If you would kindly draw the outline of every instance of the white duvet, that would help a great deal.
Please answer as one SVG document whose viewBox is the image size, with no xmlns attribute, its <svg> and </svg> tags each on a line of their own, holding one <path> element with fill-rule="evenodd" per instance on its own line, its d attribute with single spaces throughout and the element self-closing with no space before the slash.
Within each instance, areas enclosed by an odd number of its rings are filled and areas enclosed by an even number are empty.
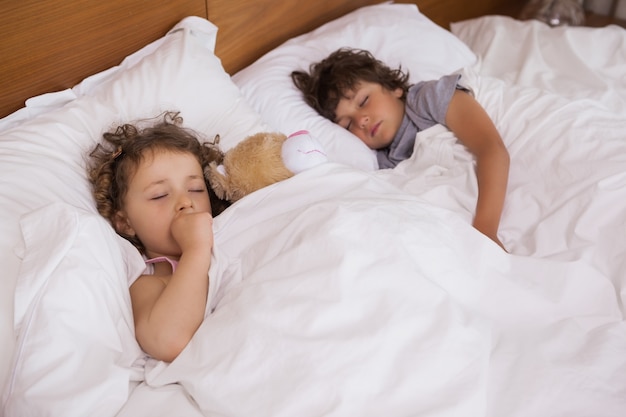
<svg viewBox="0 0 626 417">
<path fill-rule="evenodd" d="M 189 345 L 173 363 L 147 367 L 145 385 L 163 389 L 178 382 L 205 416 L 291 416 L 472 415 L 592 415 L 600 404 L 605 416 L 619 416 L 626 406 L 626 329 L 611 280 L 584 261 L 560 262 L 508 255 L 451 211 L 435 207 L 368 174 L 329 163 L 246 198 L 216 220 L 216 260 L 212 271 L 219 269 L 226 290 Z M 272 212 L 261 208 L 271 202 L 282 201 Z M 136 413 L 130 401 L 128 415 Z"/>
<path fill-rule="evenodd" d="M 477 192 L 471 157 L 447 130 L 438 126 L 418 134 L 414 156 L 394 169 L 368 173 L 329 163 L 247 197 L 216 220 L 216 265 L 221 265 L 223 291 L 211 290 L 217 304 L 185 351 L 171 364 L 157 363 L 147 367 L 145 377 L 119 415 L 162 415 L 163 410 L 184 410 L 185 415 L 224 416 L 603 416 L 623 416 L 626 409 L 626 325 L 624 318 L 626 272 L 626 153 L 623 54 L 617 53 L 613 64 L 605 62 L 606 89 L 596 88 L 596 97 L 558 82 L 560 73 L 585 76 L 596 63 L 571 36 L 586 37 L 595 32 L 568 32 L 562 53 L 588 57 L 575 72 L 570 60 L 554 61 L 555 79 L 548 79 L 536 57 L 545 47 L 533 43 L 556 34 L 537 24 L 516 27 L 510 20 L 487 19 L 462 23 L 454 29 L 472 47 L 489 46 L 476 65 L 463 71 L 465 80 L 495 120 L 511 153 L 510 183 L 501 228 L 501 239 L 512 254 L 508 254 L 469 226 Z M 527 43 L 515 50 L 531 62 L 516 74 L 496 59 L 523 29 Z M 502 41 L 473 36 L 470 29 L 479 24 L 499 33 Z M 616 43 L 624 34 L 612 32 Z"/>
</svg>

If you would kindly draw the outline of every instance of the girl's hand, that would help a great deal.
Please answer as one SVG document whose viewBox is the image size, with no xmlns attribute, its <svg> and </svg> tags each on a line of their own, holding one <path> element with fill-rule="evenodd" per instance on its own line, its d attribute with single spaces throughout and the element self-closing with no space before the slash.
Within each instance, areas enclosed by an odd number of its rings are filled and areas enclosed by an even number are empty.
<svg viewBox="0 0 626 417">
<path fill-rule="evenodd" d="M 197 250 L 204 249 L 204 251 L 210 253 L 213 246 L 213 219 L 210 213 L 206 212 L 189 212 L 181 211 L 174 219 L 171 225 L 171 232 L 173 237 L 180 247 L 183 253 L 188 249 Z"/>
<path fill-rule="evenodd" d="M 213 219 L 210 213 L 190 210 L 181 210 L 173 219 L 170 228 L 171 235 L 181 250 L 178 266 L 166 280 L 154 279 L 150 276 L 142 276 L 130 287 L 135 323 L 135 330 L 137 339 L 144 350 L 155 358 L 169 362 L 176 358 L 188 343 L 204 319 L 209 283 L 208 273 L 211 262 L 211 252 L 213 245 Z"/>
</svg>

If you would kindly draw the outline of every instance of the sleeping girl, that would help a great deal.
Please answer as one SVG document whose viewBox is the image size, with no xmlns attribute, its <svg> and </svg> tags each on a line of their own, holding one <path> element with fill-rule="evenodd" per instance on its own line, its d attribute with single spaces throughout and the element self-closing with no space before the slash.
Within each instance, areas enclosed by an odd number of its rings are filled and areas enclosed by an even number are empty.
<svg viewBox="0 0 626 417">
<path fill-rule="evenodd" d="M 176 113 L 167 113 L 161 123 L 142 129 L 129 124 L 118 127 L 116 131 L 105 133 L 103 142 L 92 151 L 89 177 L 99 213 L 107 219 L 118 233 L 132 243 L 144 255 L 147 267 L 145 273 L 129 284 L 137 340 L 144 351 L 156 359 L 171 361 L 182 351 L 204 319 L 209 283 L 208 273 L 213 245 L 212 218 L 226 207 L 214 194 L 204 178 L 203 170 L 211 161 L 222 162 L 223 155 L 216 146 L 208 143 L 201 144 L 194 133 L 180 127 L 181 119 Z"/>
</svg>

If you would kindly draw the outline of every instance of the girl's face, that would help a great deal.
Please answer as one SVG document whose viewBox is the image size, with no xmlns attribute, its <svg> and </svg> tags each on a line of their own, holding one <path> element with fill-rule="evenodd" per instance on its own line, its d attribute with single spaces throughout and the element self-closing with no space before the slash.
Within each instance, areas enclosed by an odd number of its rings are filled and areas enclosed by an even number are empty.
<svg viewBox="0 0 626 417">
<path fill-rule="evenodd" d="M 211 212 L 210 201 L 201 166 L 195 156 L 188 153 L 163 150 L 155 150 L 147 153 L 131 177 L 123 208 L 118 214 L 116 224 L 117 230 L 128 235 L 135 236 L 143 243 L 148 257 L 166 256 L 177 260 L 181 254 L 181 249 L 171 234 L 171 225 L 174 218 L 184 212 Z"/>
<path fill-rule="evenodd" d="M 401 88 L 394 90 L 385 89 L 380 83 L 362 82 L 357 84 L 353 90 L 347 93 L 345 97 L 340 99 L 335 111 L 336 117 L 334 122 L 347 129 L 354 134 L 371 149 L 381 149 L 390 145 L 401 125 L 405 109 L 405 105 L 402 99 L 403 92 Z"/>
</svg>

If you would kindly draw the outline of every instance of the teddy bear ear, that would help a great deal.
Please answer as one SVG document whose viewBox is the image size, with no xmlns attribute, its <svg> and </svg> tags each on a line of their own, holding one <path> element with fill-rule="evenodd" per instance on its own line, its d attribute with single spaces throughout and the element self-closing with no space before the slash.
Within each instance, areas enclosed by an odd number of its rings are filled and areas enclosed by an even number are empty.
<svg viewBox="0 0 626 417">
<path fill-rule="evenodd" d="M 204 170 L 204 174 L 209 183 L 209 184 L 214 191 L 218 198 L 225 200 L 229 200 L 228 191 L 229 188 L 227 179 L 225 169 L 223 165 L 218 166 L 215 162 L 211 162 Z"/>
</svg>

